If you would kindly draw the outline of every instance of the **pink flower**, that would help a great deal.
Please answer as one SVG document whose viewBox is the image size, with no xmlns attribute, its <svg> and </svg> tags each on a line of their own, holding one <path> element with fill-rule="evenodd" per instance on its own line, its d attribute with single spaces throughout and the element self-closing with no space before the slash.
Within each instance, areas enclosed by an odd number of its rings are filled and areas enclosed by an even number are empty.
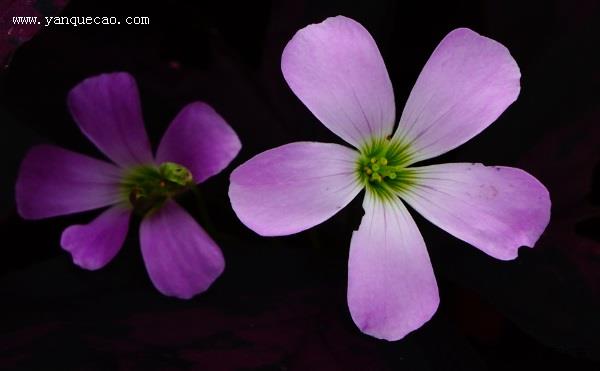
<svg viewBox="0 0 600 371">
<path fill-rule="evenodd" d="M 148 273 L 156 288 L 165 295 L 187 298 L 206 290 L 224 269 L 223 255 L 217 245 L 184 209 L 173 200 L 175 196 L 223 170 L 241 149 L 240 141 L 229 125 L 207 103 L 195 102 L 184 107 L 167 129 L 154 156 L 144 127 L 138 91 L 134 78 L 126 73 L 111 73 L 88 78 L 72 89 L 68 96 L 68 104 L 73 117 L 82 131 L 114 164 L 86 156 L 51 145 L 40 145 L 30 150 L 21 165 L 16 187 L 16 198 L 19 215 L 27 219 L 38 219 L 108 207 L 103 213 L 87 225 L 72 225 L 64 231 L 61 238 L 61 246 L 71 253 L 75 263 L 83 268 L 93 270 L 103 267 L 116 255 L 123 243 L 127 233 L 131 214 L 135 211 L 144 216 L 140 228 L 141 249 Z"/>
<path fill-rule="evenodd" d="M 520 169 L 464 163 L 417 166 L 411 165 L 447 152 L 472 138 L 493 122 L 519 96 L 520 74 L 517 64 L 503 45 L 467 29 L 454 30 L 443 39 L 424 67 L 408 99 L 395 132 L 395 111 L 393 91 L 383 60 L 372 37 L 358 22 L 339 16 L 307 27 L 297 32 L 283 52 L 281 65 L 284 76 L 291 89 L 322 123 L 355 148 L 334 144 L 311 142 L 292 143 L 261 153 L 232 172 L 229 194 L 233 208 L 244 224 L 263 236 L 286 235 L 302 231 L 325 221 L 353 200 L 362 189 L 366 189 L 363 205 L 365 214 L 358 230 L 353 233 L 350 247 L 347 298 L 353 320 L 363 332 L 381 339 L 398 340 L 433 317 L 439 302 L 438 289 L 424 241 L 402 200 L 439 227 L 498 259 L 516 259 L 519 246 L 533 246 L 549 222 L 550 202 L 548 191 L 537 179 Z"/>
</svg>

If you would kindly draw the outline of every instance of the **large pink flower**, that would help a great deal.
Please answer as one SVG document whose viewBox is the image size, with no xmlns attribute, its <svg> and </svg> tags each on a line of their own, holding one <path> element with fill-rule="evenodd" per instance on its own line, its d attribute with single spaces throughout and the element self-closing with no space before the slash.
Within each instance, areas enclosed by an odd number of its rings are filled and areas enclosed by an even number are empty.
<svg viewBox="0 0 600 371">
<path fill-rule="evenodd" d="M 16 187 L 16 198 L 19 215 L 27 219 L 38 219 L 108 207 L 103 213 L 87 225 L 72 225 L 62 233 L 61 246 L 71 253 L 75 263 L 83 268 L 93 270 L 103 267 L 116 255 L 123 243 L 127 233 L 131 214 L 135 211 L 144 216 L 139 230 L 143 257 L 150 277 L 156 288 L 165 295 L 188 298 L 207 289 L 224 269 L 223 255 L 217 245 L 184 209 L 174 201 L 173 197 L 223 170 L 239 152 L 241 145 L 237 136 L 228 124 L 206 103 L 196 102 L 185 106 L 172 122 L 163 137 L 154 157 L 144 126 L 138 91 L 134 78 L 126 73 L 111 73 L 86 79 L 70 91 L 67 104 L 82 132 L 115 164 L 92 158 L 51 145 L 41 145 L 31 149 L 21 165 Z"/>
<path fill-rule="evenodd" d="M 372 37 L 358 22 L 339 16 L 307 27 L 297 32 L 283 52 L 281 65 L 284 77 L 292 90 L 323 124 L 355 148 L 334 144 L 307 142 L 292 143 L 261 153 L 232 172 L 229 194 L 233 208 L 243 223 L 261 235 L 270 236 L 297 233 L 327 220 L 365 189 L 364 216 L 359 229 L 353 233 L 349 254 L 348 303 L 352 317 L 363 332 L 382 339 L 395 340 L 418 328 L 432 317 L 439 303 L 437 285 L 423 238 L 401 199 L 439 227 L 496 258 L 504 260 L 516 258 L 519 246 L 533 246 L 549 222 L 550 202 L 548 191 L 537 179 L 519 169 L 470 163 L 445 164 L 416 167 L 410 165 L 442 154 L 464 143 L 487 127 L 517 98 L 520 88 L 520 73 L 517 64 L 503 45 L 467 29 L 454 30 L 443 39 L 424 67 L 410 95 L 394 134 L 395 112 L 393 90 L 383 60 Z"/>
</svg>

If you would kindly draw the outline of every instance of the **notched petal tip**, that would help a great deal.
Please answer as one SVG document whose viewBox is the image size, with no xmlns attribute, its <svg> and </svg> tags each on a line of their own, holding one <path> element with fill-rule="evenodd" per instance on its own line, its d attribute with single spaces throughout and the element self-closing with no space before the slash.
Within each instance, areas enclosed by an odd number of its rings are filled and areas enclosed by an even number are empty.
<svg viewBox="0 0 600 371">
<path fill-rule="evenodd" d="M 114 72 L 110 72 L 102 73 L 88 77 L 79 82 L 76 86 L 71 89 L 69 93 L 69 96 L 78 88 L 100 80 L 112 80 L 114 81 L 119 80 L 122 82 L 129 84 L 135 84 L 135 79 L 130 73 L 121 71 Z"/>
<path fill-rule="evenodd" d="M 504 254 L 500 253 L 500 254 L 493 256 L 499 260 L 508 261 L 518 258 L 519 252 L 522 248 L 534 248 L 538 241 L 543 235 L 551 220 L 551 208 L 552 204 L 549 191 L 544 184 L 527 172 L 521 169 L 506 167 L 497 167 L 500 168 L 505 168 L 517 172 L 521 172 L 523 177 L 529 177 L 533 187 L 536 188 L 535 195 L 531 197 L 536 198 L 540 209 L 539 214 L 535 220 L 532 220 L 532 224 L 531 229 L 522 232 L 521 240 L 520 244 L 513 249 L 506 250 Z"/>
<path fill-rule="evenodd" d="M 507 47 L 505 45 L 498 41 L 489 37 L 482 35 L 472 29 L 464 27 L 460 27 L 449 32 L 443 41 L 449 38 L 458 38 L 469 39 L 472 44 L 477 40 L 481 42 L 488 43 L 496 47 L 500 51 L 504 51 L 504 58 L 506 58 L 506 62 L 514 69 L 512 71 L 513 77 L 516 81 L 520 92 L 520 79 L 521 75 L 519 66 Z M 518 97 L 518 90 L 516 94 Z"/>
<path fill-rule="evenodd" d="M 65 229 L 62 234 L 60 243 L 62 248 L 70 253 L 74 263 L 82 268 L 89 270 L 96 270 L 102 268 L 114 258 L 124 243 L 128 230 L 129 222 L 131 211 L 118 204 L 108 209 L 89 223 L 81 225 L 73 225 Z"/>
<path fill-rule="evenodd" d="M 382 327 L 377 324 L 373 325 L 368 319 L 352 317 L 354 322 L 361 332 L 378 339 L 390 342 L 398 341 L 403 339 L 415 331 L 418 330 L 433 318 L 436 313 L 439 306 L 439 293 L 436 292 L 435 298 L 432 295 L 432 302 L 428 305 L 423 307 L 419 317 L 413 319 L 413 325 L 404 326 L 399 329 L 392 326 L 386 326 Z"/>
<path fill-rule="evenodd" d="M 182 300 L 189 300 L 208 291 L 215 283 L 217 280 L 223 273 L 227 264 L 226 263 L 223 257 L 219 267 L 213 271 L 215 278 L 211 281 L 207 283 L 203 286 L 189 291 L 179 289 L 175 289 L 162 286 L 157 284 L 153 280 L 154 287 L 163 295 L 168 297 L 177 299 Z"/>
</svg>

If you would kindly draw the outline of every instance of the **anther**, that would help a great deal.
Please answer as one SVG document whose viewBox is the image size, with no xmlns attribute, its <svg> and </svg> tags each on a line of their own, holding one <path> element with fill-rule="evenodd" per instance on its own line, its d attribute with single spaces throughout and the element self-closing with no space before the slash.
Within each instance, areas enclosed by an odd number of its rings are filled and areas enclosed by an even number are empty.
<svg viewBox="0 0 600 371">
<path fill-rule="evenodd" d="M 371 181 L 383 182 L 381 181 L 383 180 L 381 176 L 381 175 L 377 173 L 373 173 L 371 177 Z"/>
</svg>

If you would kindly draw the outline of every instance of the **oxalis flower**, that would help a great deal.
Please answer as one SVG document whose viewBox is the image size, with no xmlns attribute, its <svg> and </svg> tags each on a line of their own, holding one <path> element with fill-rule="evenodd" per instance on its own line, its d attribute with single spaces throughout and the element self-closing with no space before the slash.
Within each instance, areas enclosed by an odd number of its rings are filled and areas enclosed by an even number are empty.
<svg viewBox="0 0 600 371">
<path fill-rule="evenodd" d="M 402 200 L 436 225 L 495 258 L 507 260 L 516 258 L 520 246 L 533 246 L 549 222 L 550 204 L 548 191 L 537 179 L 519 169 L 470 163 L 411 166 L 416 163 L 442 154 L 467 141 L 493 122 L 518 96 L 520 88 L 520 70 L 505 47 L 468 29 L 455 29 L 442 40 L 424 67 L 414 86 L 394 132 L 395 113 L 393 90 L 382 58 L 372 37 L 358 22 L 339 16 L 299 30 L 283 51 L 281 66 L 285 79 L 292 90 L 322 123 L 355 148 L 334 144 L 310 142 L 292 143 L 261 153 L 240 166 L 232 172 L 229 194 L 233 208 L 242 222 L 259 234 L 266 236 L 287 235 L 305 230 L 330 218 L 365 189 L 364 216 L 358 230 L 353 233 L 350 245 L 347 300 L 353 320 L 362 331 L 377 338 L 395 340 L 418 328 L 432 317 L 439 303 L 437 284 L 423 239 Z"/>
<path fill-rule="evenodd" d="M 22 162 L 16 186 L 16 200 L 19 214 L 26 219 L 38 219 L 108 207 L 102 214 L 88 224 L 70 226 L 62 233 L 61 246 L 71 253 L 74 263 L 83 268 L 93 270 L 103 267 L 117 254 L 125 239 L 131 215 L 134 211 L 143 216 L 140 228 L 141 249 L 148 273 L 155 287 L 165 295 L 188 298 L 207 289 L 224 270 L 224 259 L 218 246 L 184 209 L 172 199 L 176 196 L 224 169 L 241 149 L 240 141 L 229 125 L 207 104 L 196 102 L 185 106 L 172 122 L 163 137 L 154 156 L 144 127 L 138 91 L 134 78 L 126 73 L 112 73 L 86 79 L 69 92 L 68 105 L 74 119 L 82 131 L 114 164 L 50 145 L 42 145 L 32 148 Z"/>
</svg>

